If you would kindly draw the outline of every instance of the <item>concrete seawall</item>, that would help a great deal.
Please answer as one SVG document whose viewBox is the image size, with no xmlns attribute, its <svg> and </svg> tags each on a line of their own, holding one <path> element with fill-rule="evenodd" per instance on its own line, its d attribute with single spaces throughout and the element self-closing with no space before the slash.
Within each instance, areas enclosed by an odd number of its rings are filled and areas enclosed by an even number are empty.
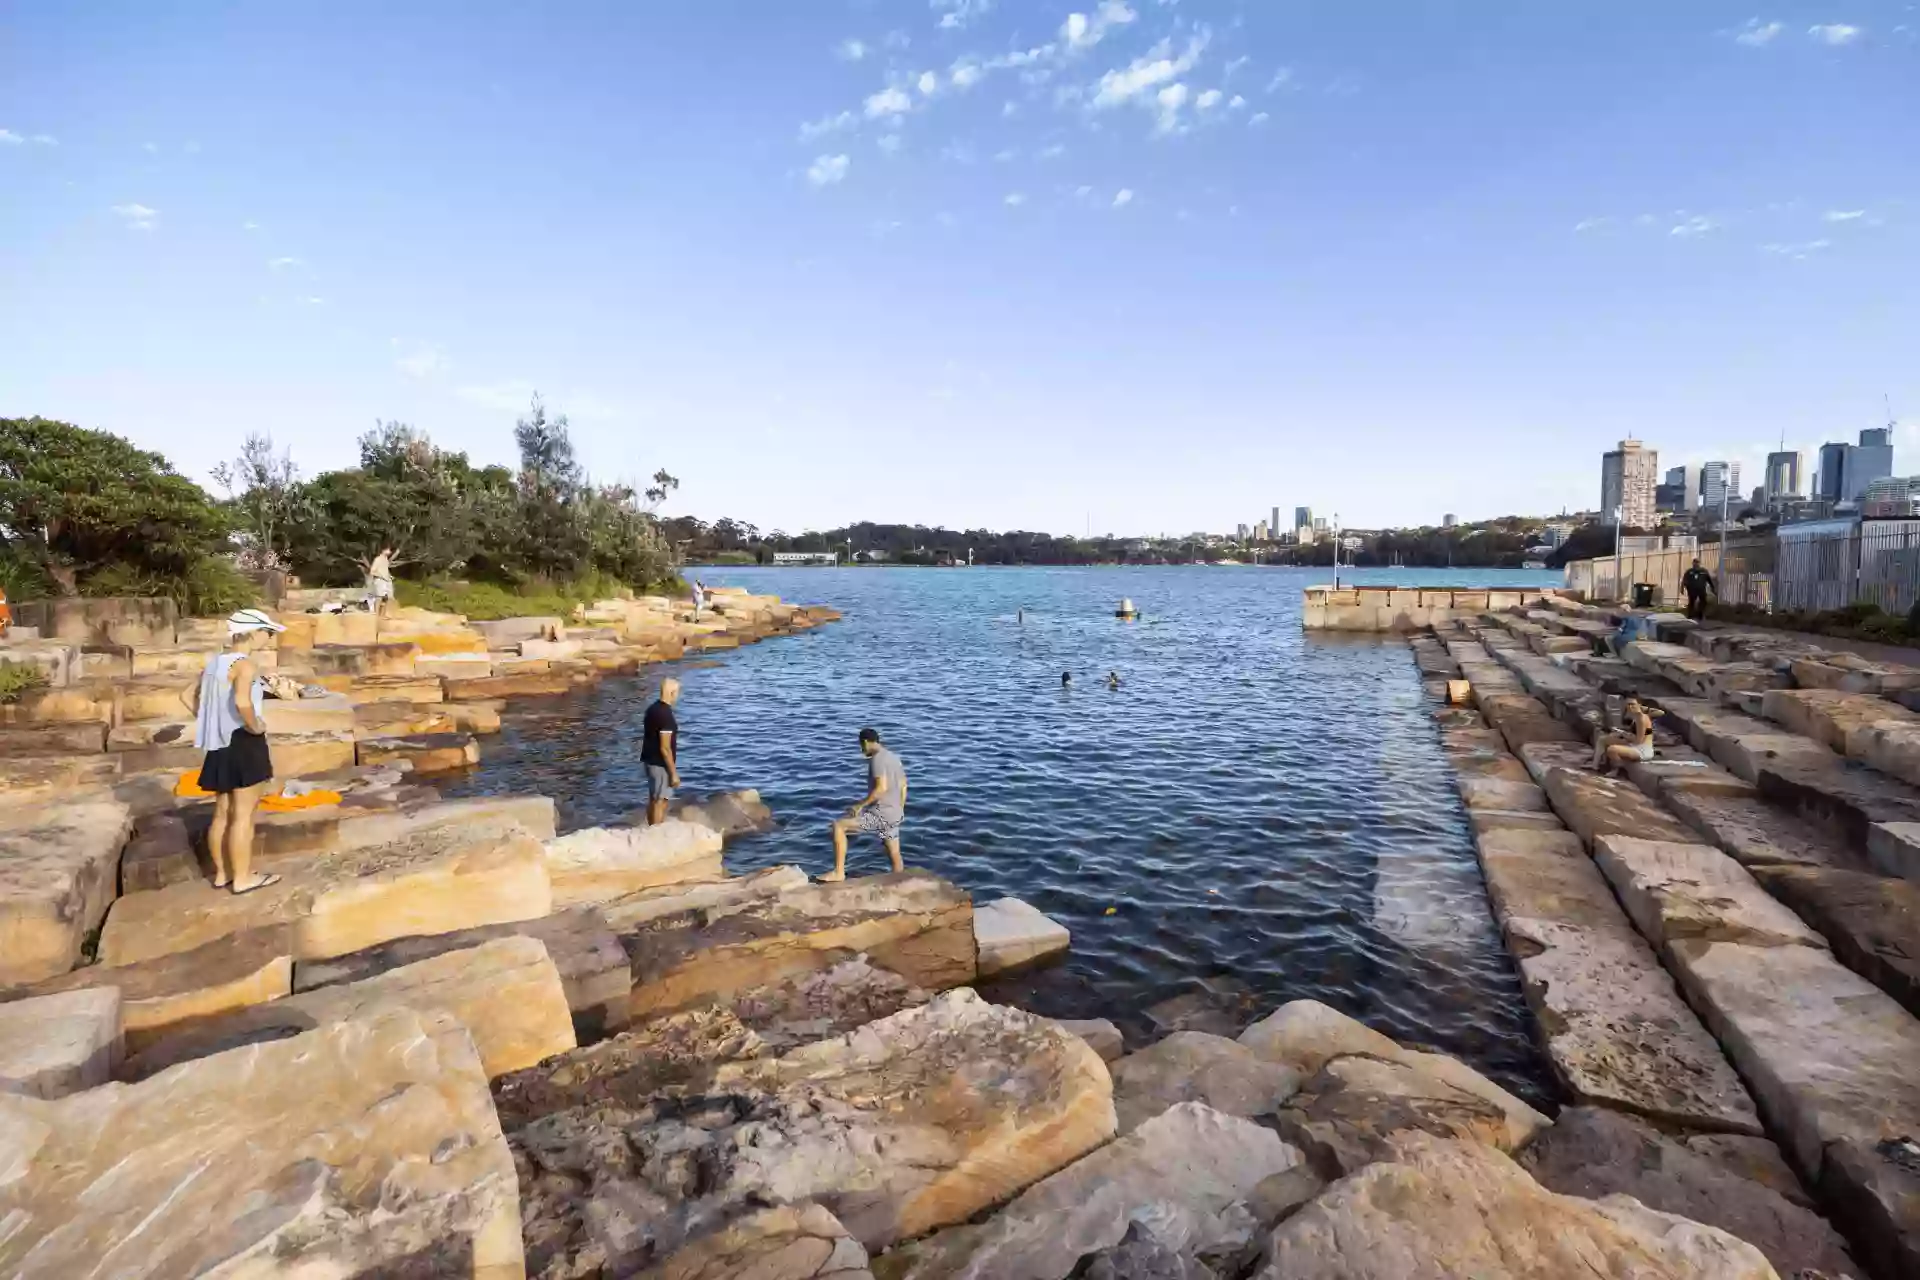
<svg viewBox="0 0 1920 1280">
<path fill-rule="evenodd" d="M 1475 588 L 1367 586 L 1339 587 L 1323 585 L 1304 588 L 1303 629 L 1310 630 L 1387 633 L 1420 631 L 1457 620 L 1477 619 L 1481 614 L 1538 605 L 1567 593 L 1557 588 Z"/>
</svg>

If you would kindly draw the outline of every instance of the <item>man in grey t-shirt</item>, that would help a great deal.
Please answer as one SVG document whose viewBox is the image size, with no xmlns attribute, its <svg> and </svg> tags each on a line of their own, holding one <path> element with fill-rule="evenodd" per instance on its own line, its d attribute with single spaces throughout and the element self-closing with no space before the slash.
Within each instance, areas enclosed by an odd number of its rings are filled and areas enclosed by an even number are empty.
<svg viewBox="0 0 1920 1280">
<path fill-rule="evenodd" d="M 869 760 L 869 792 L 832 826 L 835 855 L 835 869 L 819 878 L 822 883 L 844 881 L 848 834 L 858 832 L 879 836 L 890 858 L 893 872 L 903 870 L 899 839 L 900 827 L 904 819 L 907 783 L 904 767 L 898 756 L 882 745 L 879 733 L 871 728 L 863 728 L 859 735 L 860 749 Z"/>
</svg>

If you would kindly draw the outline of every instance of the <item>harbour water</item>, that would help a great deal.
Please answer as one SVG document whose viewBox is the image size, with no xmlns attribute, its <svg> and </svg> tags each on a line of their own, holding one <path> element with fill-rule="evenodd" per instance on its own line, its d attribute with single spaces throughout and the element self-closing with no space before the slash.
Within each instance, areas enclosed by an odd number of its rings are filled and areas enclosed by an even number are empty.
<svg viewBox="0 0 1920 1280">
<path fill-rule="evenodd" d="M 1207 980 L 1248 989 L 1259 1012 L 1291 998 L 1319 998 L 1400 1039 L 1456 1054 L 1533 1099 L 1549 1095 L 1518 982 L 1490 916 L 1467 825 L 1408 649 L 1395 639 L 1302 633 L 1301 587 L 1328 579 L 1329 570 L 1182 568 L 713 569 L 698 577 L 843 609 L 846 620 L 815 631 L 513 707 L 478 770 L 450 793 L 543 792 L 557 798 L 567 827 L 617 822 L 645 802 L 638 746 L 641 715 L 664 674 L 681 677 L 681 768 L 688 791 L 757 787 L 783 823 L 778 831 L 729 844 L 732 871 L 791 861 L 817 873 L 832 864 L 826 825 L 865 790 L 856 731 L 872 724 L 899 753 L 910 773 L 906 860 L 955 880 L 981 900 L 1019 895 L 1072 929 L 1072 959 L 1009 992 L 1039 1011 L 1066 1017 L 1111 1017 L 1135 1038 L 1149 1031 L 1148 1009 Z M 1556 582 L 1539 572 L 1360 570 L 1359 581 L 1444 585 Z M 850 874 L 885 870 L 885 854 L 871 841 L 854 845 Z M 1143 611 L 1132 623 L 1111 616 L 1124 595 Z"/>
</svg>

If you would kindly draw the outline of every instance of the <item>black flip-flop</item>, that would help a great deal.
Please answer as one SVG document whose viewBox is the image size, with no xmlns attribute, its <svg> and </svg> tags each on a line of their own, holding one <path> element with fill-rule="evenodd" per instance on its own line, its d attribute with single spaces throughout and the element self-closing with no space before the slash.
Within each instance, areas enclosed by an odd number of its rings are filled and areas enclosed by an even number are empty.
<svg viewBox="0 0 1920 1280">
<path fill-rule="evenodd" d="M 259 882 L 245 889 L 230 889 L 234 896 L 243 896 L 280 882 L 282 877 L 276 874 L 266 874 Z"/>
</svg>

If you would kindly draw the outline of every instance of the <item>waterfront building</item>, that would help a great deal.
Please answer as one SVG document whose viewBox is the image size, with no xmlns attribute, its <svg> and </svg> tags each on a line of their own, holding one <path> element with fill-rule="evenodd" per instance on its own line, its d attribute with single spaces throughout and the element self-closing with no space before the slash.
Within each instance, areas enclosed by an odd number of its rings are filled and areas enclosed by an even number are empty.
<svg viewBox="0 0 1920 1280">
<path fill-rule="evenodd" d="M 1329 523 L 1326 517 L 1317 517 L 1312 520 L 1311 527 L 1316 538 L 1326 535 L 1329 531 Z"/>
<path fill-rule="evenodd" d="M 771 559 L 775 566 L 794 566 L 809 565 L 834 566 L 839 563 L 839 552 L 773 552 Z"/>
<path fill-rule="evenodd" d="M 1303 527 L 1312 528 L 1314 520 L 1311 508 L 1306 506 L 1295 507 L 1294 520 L 1294 527 L 1298 529 Z"/>
<path fill-rule="evenodd" d="M 1278 541 L 1282 539 L 1284 528 L 1280 520 L 1281 508 L 1277 505 L 1272 508 L 1269 526 L 1270 535 L 1274 541 Z"/>
<path fill-rule="evenodd" d="M 1890 428 L 1873 428 L 1860 431 L 1858 445 L 1849 448 L 1846 457 L 1842 499 L 1853 502 L 1862 499 L 1868 486 L 1874 481 L 1893 477 L 1893 450 Z"/>
<path fill-rule="evenodd" d="M 1739 462 L 1709 461 L 1700 467 L 1700 508 L 1717 519 L 1724 503 L 1730 515 L 1743 504 L 1740 492 L 1740 466 Z"/>
<path fill-rule="evenodd" d="M 1648 528 L 1656 522 L 1655 494 L 1657 472 L 1657 452 L 1647 448 L 1638 440 L 1629 438 L 1621 441 L 1618 448 L 1603 455 L 1601 508 L 1603 521 L 1613 523 L 1616 511 L 1626 527 Z"/>
<path fill-rule="evenodd" d="M 1866 517 L 1905 517 L 1920 514 L 1920 476 L 1878 478 L 1869 482 L 1861 495 L 1861 514 Z"/>
<path fill-rule="evenodd" d="M 1796 497 L 1801 494 L 1801 454 L 1797 451 L 1777 451 L 1769 454 L 1767 458 L 1764 491 L 1765 499 Z"/>
<path fill-rule="evenodd" d="M 1312 523 L 1303 523 L 1296 526 L 1295 535 L 1295 540 L 1298 545 L 1304 546 L 1313 544 L 1315 540 L 1315 532 Z"/>
<path fill-rule="evenodd" d="M 1565 543 L 1576 527 L 1571 523 L 1557 522 L 1544 525 L 1541 531 L 1541 543 L 1551 549 L 1556 549 Z"/>
<path fill-rule="evenodd" d="M 1248 525 L 1244 523 L 1237 524 L 1236 540 L 1241 543 L 1245 543 L 1249 540 L 1250 534 L 1250 529 Z"/>
</svg>

